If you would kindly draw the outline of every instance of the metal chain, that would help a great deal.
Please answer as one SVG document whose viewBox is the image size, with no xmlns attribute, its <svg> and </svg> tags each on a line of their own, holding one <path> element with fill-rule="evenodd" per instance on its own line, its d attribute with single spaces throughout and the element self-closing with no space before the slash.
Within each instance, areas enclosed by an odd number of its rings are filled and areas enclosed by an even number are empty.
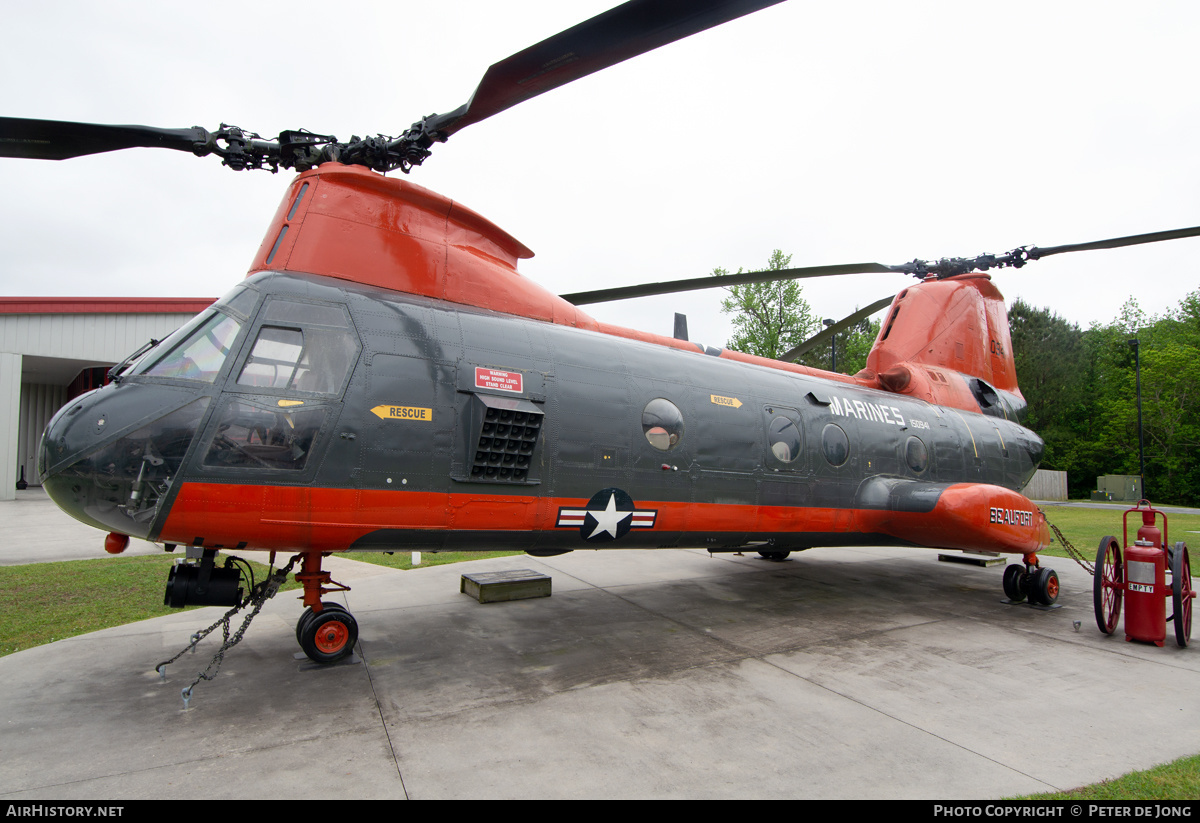
<svg viewBox="0 0 1200 823">
<path fill-rule="evenodd" d="M 1093 564 L 1088 561 L 1071 543 L 1056 526 L 1047 520 L 1047 523 L 1053 531 L 1071 558 L 1091 575 L 1095 574 Z"/>
<path fill-rule="evenodd" d="M 181 690 L 185 710 L 195 687 L 201 680 L 209 681 L 215 679 L 226 652 L 238 644 L 242 639 L 249 625 L 269 599 L 273 598 L 285 581 L 301 554 L 292 557 L 287 566 L 269 574 L 267 578 L 253 587 L 248 595 L 236 606 L 231 609 L 209 627 L 192 635 L 191 642 L 173 657 L 158 664 L 154 669 L 165 679 L 165 667 L 176 661 L 190 650 L 194 651 L 197 645 L 219 626 L 223 627 L 223 643 L 209 664 L 190 685 Z M 231 638 L 230 631 L 230 619 L 251 603 L 254 607 Z"/>
</svg>

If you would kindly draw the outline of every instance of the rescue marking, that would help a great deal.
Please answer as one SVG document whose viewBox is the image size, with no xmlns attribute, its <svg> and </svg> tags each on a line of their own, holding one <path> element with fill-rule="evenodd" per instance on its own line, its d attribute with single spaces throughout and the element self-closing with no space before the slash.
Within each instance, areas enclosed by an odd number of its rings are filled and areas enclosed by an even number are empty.
<svg viewBox="0 0 1200 823">
<path fill-rule="evenodd" d="M 432 408 L 393 406 L 381 405 L 373 408 L 370 411 L 382 419 L 414 420 L 428 422 L 432 421 Z"/>
<path fill-rule="evenodd" d="M 512 372 L 480 367 L 475 367 L 475 387 L 480 388 L 506 391 L 517 393 L 523 393 L 523 374 L 519 372 Z"/>
<path fill-rule="evenodd" d="M 712 394 L 710 397 L 710 402 L 715 405 L 724 406 L 735 408 L 740 408 L 743 404 L 738 398 L 732 397 L 728 397 Z"/>
<path fill-rule="evenodd" d="M 303 405 L 304 401 L 298 400 L 293 400 L 281 399 L 276 402 L 279 407 L 288 407 L 292 406 Z"/>
<path fill-rule="evenodd" d="M 581 539 L 596 542 L 617 540 L 634 528 L 649 529 L 654 527 L 658 510 L 638 510 L 630 496 L 620 488 L 607 488 L 593 495 L 585 508 L 560 507 L 556 524 L 558 528 L 579 528 Z"/>
</svg>

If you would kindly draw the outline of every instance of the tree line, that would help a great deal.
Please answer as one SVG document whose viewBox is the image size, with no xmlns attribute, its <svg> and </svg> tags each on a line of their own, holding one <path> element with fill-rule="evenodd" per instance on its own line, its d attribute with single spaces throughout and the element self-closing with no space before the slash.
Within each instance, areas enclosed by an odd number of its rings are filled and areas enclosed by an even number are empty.
<svg viewBox="0 0 1200 823">
<path fill-rule="evenodd" d="M 1047 308 L 1037 309 L 1018 299 L 1008 311 L 1018 383 L 1029 405 L 1023 423 L 1041 435 L 1047 444 L 1041 468 L 1067 472 L 1070 497 L 1085 499 L 1096 486 L 1096 477 L 1107 474 L 1139 475 L 1136 359 L 1140 361 L 1140 372 L 1145 465 L 1144 494 L 1154 502 L 1200 506 L 1200 292 L 1199 288 L 1161 316 L 1147 316 L 1132 297 L 1113 321 L 1083 329 Z M 727 343 L 728 348 L 774 359 L 822 330 L 821 318 L 804 299 L 795 279 L 731 287 L 720 308 L 732 317 L 734 333 Z M 865 320 L 835 336 L 837 372 L 852 374 L 863 368 L 879 329 L 879 321 Z M 829 345 L 807 353 L 799 363 L 831 371 L 833 353 Z M 790 268 L 791 256 L 774 250 L 765 271 Z M 713 275 L 728 273 L 718 267 Z"/>
<path fill-rule="evenodd" d="M 1094 323 L 1084 331 L 1047 308 L 1037 309 L 1018 299 L 1008 312 L 1019 385 L 1030 407 L 1023 423 L 1040 434 L 1047 443 L 1042 468 L 1067 472 L 1071 497 L 1086 497 L 1103 474 L 1139 475 L 1139 465 L 1136 361 L 1140 359 L 1140 373 L 1145 464 L 1144 493 L 1153 503 L 1200 504 L 1200 288 L 1160 316 L 1147 316 L 1132 297 L 1110 324 Z"/>
</svg>

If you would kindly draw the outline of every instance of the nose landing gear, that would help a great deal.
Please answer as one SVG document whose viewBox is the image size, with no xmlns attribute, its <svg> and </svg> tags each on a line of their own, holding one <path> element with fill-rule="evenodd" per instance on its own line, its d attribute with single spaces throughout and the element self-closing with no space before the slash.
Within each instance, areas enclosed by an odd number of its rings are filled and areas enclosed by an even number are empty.
<svg viewBox="0 0 1200 823">
<path fill-rule="evenodd" d="M 334 602 L 322 602 L 321 597 L 326 594 L 341 591 L 348 591 L 349 587 L 333 582 L 330 573 L 320 568 L 323 555 L 317 551 L 303 554 L 302 571 L 294 576 L 304 587 L 303 601 L 306 608 L 296 624 L 296 638 L 305 655 L 315 662 L 325 664 L 334 663 L 345 658 L 351 654 L 358 637 L 357 621 L 343 606 Z"/>
</svg>

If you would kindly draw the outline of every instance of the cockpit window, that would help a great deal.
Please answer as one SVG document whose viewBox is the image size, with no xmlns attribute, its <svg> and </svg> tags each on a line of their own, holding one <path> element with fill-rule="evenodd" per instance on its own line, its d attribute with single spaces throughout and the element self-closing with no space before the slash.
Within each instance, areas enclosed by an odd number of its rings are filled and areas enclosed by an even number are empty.
<svg viewBox="0 0 1200 823">
<path fill-rule="evenodd" d="M 237 380 L 239 386 L 290 390 L 326 394 L 336 393 L 341 387 L 355 360 L 358 345 L 348 331 L 315 327 L 300 329 L 264 325 L 260 330 L 250 355 Z"/>
<path fill-rule="evenodd" d="M 259 295 L 256 291 L 239 285 L 232 290 L 219 300 L 218 304 L 232 313 L 246 319 L 252 316 Z"/>
<path fill-rule="evenodd" d="M 237 378 L 237 385 L 249 388 L 335 394 L 342 388 L 357 358 L 358 344 L 345 309 L 341 306 L 276 299 L 270 300 L 261 315 L 263 324 L 258 332 L 250 353 Z"/>
<path fill-rule="evenodd" d="M 304 334 L 298 329 L 263 327 L 260 331 L 249 358 L 237 380 L 238 385 L 244 385 L 275 388 L 287 388 L 292 383 L 304 346 Z"/>
<path fill-rule="evenodd" d="M 213 382 L 230 351 L 241 326 L 233 317 L 217 312 L 211 312 L 201 315 L 167 339 L 160 347 L 165 353 L 153 360 L 147 358 L 142 361 L 152 363 L 143 370 L 139 368 L 137 373 L 149 376 L 176 378 Z"/>
<path fill-rule="evenodd" d="M 300 471 L 304 469 L 327 413 L 326 407 L 316 406 L 279 408 L 235 398 L 221 410 L 217 430 L 202 461 L 205 466 L 217 468 L 255 469 Z"/>
</svg>

